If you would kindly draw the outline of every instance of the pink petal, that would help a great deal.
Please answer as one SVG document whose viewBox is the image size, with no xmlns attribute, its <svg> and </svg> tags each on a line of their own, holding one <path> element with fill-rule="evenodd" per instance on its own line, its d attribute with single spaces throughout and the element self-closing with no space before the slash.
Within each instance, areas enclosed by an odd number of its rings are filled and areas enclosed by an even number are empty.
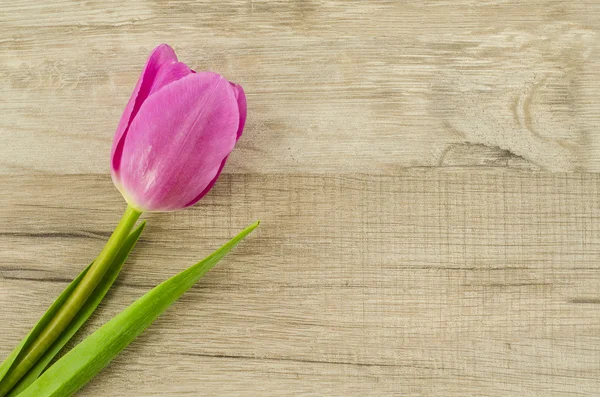
<svg viewBox="0 0 600 397">
<path fill-rule="evenodd" d="M 240 118 L 238 129 L 236 137 L 236 142 L 241 137 L 245 124 L 247 113 L 246 99 L 245 94 L 243 88 L 239 85 L 235 83 L 230 82 L 235 94 L 238 105 L 239 112 Z M 193 199 L 185 205 L 186 208 L 195 204 L 207 194 L 212 188 L 216 182 L 220 175 L 227 161 L 227 156 L 222 162 L 218 171 L 216 175 L 213 179 L 200 194 Z"/>
<path fill-rule="evenodd" d="M 212 188 L 215 184 L 219 177 L 226 163 L 228 157 L 224 157 L 226 158 L 222 161 L 220 166 L 215 176 L 204 189 L 200 193 L 184 206 L 184 207 L 188 207 L 193 205 L 195 204 L 207 194 Z"/>
<path fill-rule="evenodd" d="M 230 82 L 231 85 L 235 93 L 240 115 L 240 120 L 237 135 L 238 140 L 241 136 L 245 125 L 247 113 L 247 106 L 245 93 L 242 87 L 235 83 Z"/>
<path fill-rule="evenodd" d="M 221 170 L 224 160 L 233 148 L 240 121 L 240 113 L 236 96 L 226 79 L 216 74 L 205 72 L 190 74 L 165 86 L 147 99 L 132 122 L 123 145 L 122 161 L 120 174 L 122 187 L 126 196 L 141 209 L 153 211 L 164 211 L 182 208 L 206 189 Z"/>
<path fill-rule="evenodd" d="M 192 72 L 190 68 L 186 64 L 179 62 L 175 62 L 166 64 L 160 67 L 152 83 L 148 96 L 152 95 L 163 87 L 186 76 Z"/>
<path fill-rule="evenodd" d="M 114 179 L 118 179 L 118 171 L 120 166 L 122 151 L 122 142 L 132 121 L 140 110 L 141 106 L 148 96 L 157 91 L 165 85 L 177 80 L 192 72 L 185 64 L 177 62 L 177 57 L 173 49 L 169 46 L 165 44 L 161 44 L 153 50 L 139 79 L 120 120 L 113 142 L 111 153 L 111 168 Z"/>
</svg>

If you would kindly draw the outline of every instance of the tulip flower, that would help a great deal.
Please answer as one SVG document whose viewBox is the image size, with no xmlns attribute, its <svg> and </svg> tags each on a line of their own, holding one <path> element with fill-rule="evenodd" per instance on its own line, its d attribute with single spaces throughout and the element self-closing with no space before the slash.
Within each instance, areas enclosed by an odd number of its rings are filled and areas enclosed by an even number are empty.
<svg viewBox="0 0 600 397">
<path fill-rule="evenodd" d="M 58 310 L 32 343 L 20 353 L 18 361 L 0 383 L 0 396 L 4 396 L 33 366 L 68 326 L 112 265 L 143 211 L 173 211 L 193 205 L 211 189 L 225 165 L 227 158 L 243 131 L 246 118 L 246 99 L 242 87 L 213 72 L 195 72 L 179 61 L 172 48 L 164 43 L 153 50 L 140 77 L 118 125 L 111 152 L 111 174 L 114 182 L 128 203 L 127 210 L 103 249 Z"/>
<path fill-rule="evenodd" d="M 212 188 L 223 168 L 229 154 L 242 133 L 246 117 L 246 101 L 243 89 L 215 73 L 203 72 L 196 73 L 183 63 L 179 62 L 172 48 L 163 44 L 153 51 L 120 120 L 113 142 L 111 168 L 113 181 L 131 207 L 144 211 L 172 211 L 193 205 Z"/>
</svg>

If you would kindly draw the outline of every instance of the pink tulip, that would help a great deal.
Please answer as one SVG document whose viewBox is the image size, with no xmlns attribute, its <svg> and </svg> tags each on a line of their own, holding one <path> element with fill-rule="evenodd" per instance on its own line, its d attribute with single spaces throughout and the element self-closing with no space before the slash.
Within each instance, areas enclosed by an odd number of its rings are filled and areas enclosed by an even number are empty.
<svg viewBox="0 0 600 397">
<path fill-rule="evenodd" d="M 114 183 L 124 196 L 130 206 L 140 211 L 169 211 L 191 206 L 201 199 L 214 185 L 243 130 L 246 118 L 246 99 L 242 87 L 213 72 L 195 72 L 178 60 L 173 49 L 163 43 L 152 52 L 121 118 L 113 142 L 111 157 L 111 172 Z"/>
<path fill-rule="evenodd" d="M 45 354 L 55 355 L 49 348 L 55 345 L 86 303 L 93 302 L 89 299 L 111 268 L 108 287 L 138 237 L 143 225 L 131 232 L 143 211 L 170 211 L 193 205 L 207 193 L 215 183 L 243 130 L 246 118 L 246 98 L 242 88 L 215 73 L 206 72 L 196 73 L 178 60 L 172 48 L 163 44 L 153 50 L 122 116 L 115 135 L 111 155 L 111 176 L 128 203 L 127 209 L 100 253 L 89 266 L 55 303 L 23 341 L 0 366 L 0 397 L 17 393 L 18 388 L 28 384 L 22 380 Z M 41 377 L 26 390 L 39 387 L 29 395 L 72 394 L 76 389 L 64 383 L 48 382 L 40 384 Z M 215 253 L 216 261 L 259 224 L 255 223 Z M 199 269 L 205 271 L 210 268 L 197 265 L 187 270 Z M 74 374 L 68 380 L 81 374 Z"/>
</svg>

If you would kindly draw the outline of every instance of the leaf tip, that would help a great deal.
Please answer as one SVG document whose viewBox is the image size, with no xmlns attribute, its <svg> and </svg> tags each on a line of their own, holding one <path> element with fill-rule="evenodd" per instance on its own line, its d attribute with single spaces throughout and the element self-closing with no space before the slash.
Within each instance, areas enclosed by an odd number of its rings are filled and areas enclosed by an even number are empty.
<svg viewBox="0 0 600 397">
<path fill-rule="evenodd" d="M 246 227 L 243 231 L 239 233 L 237 237 L 241 238 L 240 239 L 240 240 L 244 238 L 250 234 L 252 232 L 259 226 L 260 222 L 259 220 L 258 220 Z"/>
</svg>

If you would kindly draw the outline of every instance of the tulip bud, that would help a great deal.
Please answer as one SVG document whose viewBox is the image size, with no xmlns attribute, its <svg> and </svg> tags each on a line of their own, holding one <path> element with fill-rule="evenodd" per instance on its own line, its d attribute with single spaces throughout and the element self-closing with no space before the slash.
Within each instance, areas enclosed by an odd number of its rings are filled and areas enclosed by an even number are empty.
<svg viewBox="0 0 600 397">
<path fill-rule="evenodd" d="M 140 211 L 171 211 L 191 206 L 201 199 L 214 185 L 243 130 L 246 117 L 246 99 L 242 87 L 211 71 L 196 73 L 178 60 L 172 48 L 163 43 L 152 52 L 121 118 L 113 142 L 111 157 L 111 174 L 114 182 L 130 206 Z"/>
</svg>

